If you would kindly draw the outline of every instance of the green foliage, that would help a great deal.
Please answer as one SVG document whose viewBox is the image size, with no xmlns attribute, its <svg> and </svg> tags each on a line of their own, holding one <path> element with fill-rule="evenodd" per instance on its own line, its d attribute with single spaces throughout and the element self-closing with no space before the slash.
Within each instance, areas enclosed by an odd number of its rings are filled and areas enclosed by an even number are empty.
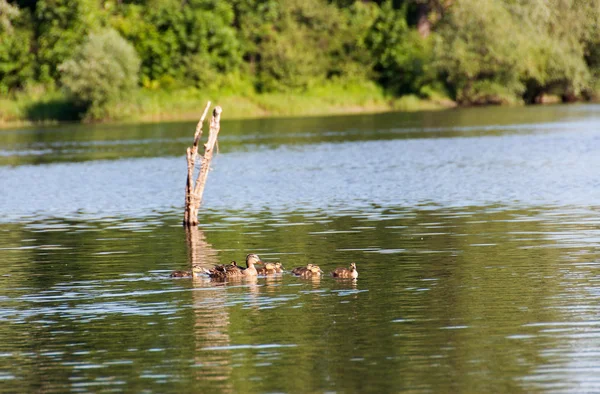
<svg viewBox="0 0 600 394">
<path fill-rule="evenodd" d="M 391 1 L 387 1 L 382 4 L 377 18 L 372 25 L 367 36 L 367 44 L 375 63 L 375 69 L 378 73 L 380 83 L 387 89 L 395 94 L 418 94 L 425 95 L 425 87 L 432 84 L 436 76 L 431 64 L 433 57 L 431 38 L 421 38 L 417 31 L 408 27 L 405 9 L 395 10 Z"/>
<path fill-rule="evenodd" d="M 258 83 L 259 90 L 264 91 L 304 90 L 315 84 L 322 82 L 326 78 L 330 65 L 331 59 L 330 54 L 336 45 L 334 32 L 341 24 L 341 12 L 333 6 L 318 0 L 289 0 L 278 5 L 274 19 L 262 38 L 258 46 L 258 51 L 260 58 L 257 69 Z"/>
<path fill-rule="evenodd" d="M 537 0 L 530 3 L 523 3 L 520 22 L 524 23 L 530 20 L 534 22 L 528 26 L 527 31 L 529 38 L 538 38 L 530 41 L 529 61 L 525 76 L 528 84 L 530 96 L 541 93 L 549 92 L 565 96 L 579 95 L 582 91 L 591 89 L 594 83 L 593 75 L 586 61 L 586 54 L 591 54 L 590 48 L 598 41 L 598 21 L 600 17 L 600 8 L 596 1 L 591 2 L 576 0 L 557 0 L 541 1 Z M 587 59 L 593 64 L 593 55 Z"/>
<path fill-rule="evenodd" d="M 87 107 L 87 117 L 91 119 L 101 118 L 107 105 L 122 98 L 137 87 L 140 61 L 133 47 L 114 30 L 110 29 L 90 34 L 85 42 L 76 52 L 73 58 L 61 64 L 59 69 L 62 73 L 62 81 L 65 87 L 74 98 L 76 102 Z"/>
<path fill-rule="evenodd" d="M 332 59 L 329 72 L 329 77 L 337 78 L 347 81 L 351 84 L 362 83 L 366 81 L 370 81 L 374 75 L 374 69 L 376 62 L 373 57 L 367 42 L 371 28 L 379 14 L 379 7 L 373 3 L 368 3 L 361 1 L 353 1 L 352 5 L 342 8 L 342 12 L 339 29 L 333 33 L 337 40 L 336 45 L 333 47 L 330 55 Z"/>
<path fill-rule="evenodd" d="M 67 59 L 72 56 L 74 49 L 78 47 L 93 28 L 99 26 L 100 18 L 95 0 L 39 0 L 35 2 L 34 18 L 33 22 L 36 35 L 37 77 L 41 82 L 52 83 L 59 79 L 58 66 Z"/>
<path fill-rule="evenodd" d="M 6 0 L 0 0 L 0 32 L 5 33 L 13 33 L 13 21 L 20 13 L 18 6 L 9 4 Z"/>
<path fill-rule="evenodd" d="M 141 74 L 143 79 L 149 81 L 158 81 L 158 86 L 175 87 L 191 80 L 199 86 L 205 86 L 211 82 L 211 78 L 216 73 L 230 73 L 242 64 L 240 44 L 232 25 L 234 16 L 232 7 L 228 3 L 205 0 L 194 0 L 183 3 L 177 0 L 166 1 L 153 1 L 146 5 L 128 4 L 122 6 L 121 14 L 115 16 L 112 21 L 113 26 L 126 38 L 133 43 L 142 60 Z"/>
<path fill-rule="evenodd" d="M 439 39 L 435 55 L 438 69 L 454 93 L 457 101 L 464 103 L 480 103 L 516 101 L 522 94 L 527 101 L 532 101 L 541 94 L 548 93 L 570 96 L 577 95 L 583 91 L 593 89 L 594 77 L 589 67 L 594 64 L 593 47 L 599 42 L 597 29 L 600 12 L 597 2 L 588 2 L 577 0 L 517 0 L 513 1 L 493 0 L 482 2 L 475 0 L 463 0 L 454 4 L 448 11 L 438 31 Z"/>
<path fill-rule="evenodd" d="M 495 0 L 482 2 L 475 0 L 463 0 L 452 7 L 439 31 L 439 37 L 435 50 L 436 64 L 440 72 L 446 79 L 458 102 L 468 104 L 509 101 L 523 93 L 524 87 L 521 78 L 524 66 L 524 55 L 528 50 L 527 40 L 521 32 L 521 26 L 516 22 L 503 2 Z"/>
<path fill-rule="evenodd" d="M 112 81 L 113 73 L 101 69 L 136 69 L 138 62 L 125 51 L 120 54 L 130 65 L 114 61 L 112 53 L 105 59 L 92 57 L 93 50 L 85 52 L 82 45 L 91 32 L 112 27 L 134 48 L 140 59 L 140 85 L 150 94 L 167 95 L 186 90 L 237 95 L 250 98 L 257 93 L 271 93 L 271 97 L 292 93 L 310 94 L 324 89 L 343 91 L 360 87 L 366 91 L 375 84 L 400 108 L 420 107 L 423 99 L 447 103 L 449 97 L 461 104 L 534 102 L 547 94 L 567 100 L 600 97 L 600 8 L 598 0 L 379 0 L 375 1 L 353 0 L 139 0 L 117 1 L 78 0 L 0 0 L 0 93 L 15 98 L 30 91 L 28 86 L 40 86 L 50 95 L 61 85 L 60 65 L 71 73 L 61 80 L 80 104 L 89 107 L 88 117 L 112 116 L 119 93 L 125 88 L 117 83 L 113 89 L 104 81 Z M 101 65 L 88 76 L 82 70 L 84 60 Z"/>
<path fill-rule="evenodd" d="M 33 57 L 30 51 L 31 36 L 31 32 L 27 30 L 27 12 L 21 12 L 17 6 L 10 5 L 4 0 L 0 0 L 0 93 L 5 94 L 12 90 L 24 87 L 33 77 Z"/>
</svg>

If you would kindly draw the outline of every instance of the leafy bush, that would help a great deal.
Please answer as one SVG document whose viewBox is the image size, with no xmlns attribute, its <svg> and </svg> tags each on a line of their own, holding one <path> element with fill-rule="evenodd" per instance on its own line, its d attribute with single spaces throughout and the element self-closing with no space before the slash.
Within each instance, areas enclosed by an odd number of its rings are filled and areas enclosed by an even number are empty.
<svg viewBox="0 0 600 394">
<path fill-rule="evenodd" d="M 114 30 L 110 29 L 90 34 L 85 42 L 75 53 L 74 57 L 60 65 L 59 69 L 62 73 L 62 83 L 78 104 L 84 105 L 87 109 L 86 118 L 93 119 L 102 117 L 107 104 L 118 100 L 126 94 L 137 87 L 140 61 L 133 47 Z"/>
</svg>

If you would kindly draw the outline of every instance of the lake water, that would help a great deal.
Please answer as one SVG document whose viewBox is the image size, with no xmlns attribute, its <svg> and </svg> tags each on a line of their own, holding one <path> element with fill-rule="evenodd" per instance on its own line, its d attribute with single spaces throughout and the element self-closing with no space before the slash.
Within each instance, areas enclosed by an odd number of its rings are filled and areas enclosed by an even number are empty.
<svg viewBox="0 0 600 394">
<path fill-rule="evenodd" d="M 367 393 L 600 392 L 600 105 L 511 108 L 476 108 L 434 112 L 259 120 L 228 121 L 225 107 L 218 149 L 208 181 L 198 229 L 187 231 L 181 227 L 186 169 L 184 153 L 193 136 L 194 122 L 144 125 L 75 125 L 0 131 L 0 392 L 166 392 L 297 393 L 320 392 Z M 355 261 L 361 276 L 355 281 L 333 279 L 305 280 L 287 274 L 248 281 L 219 283 L 204 279 L 170 279 L 169 272 L 197 263 L 205 265 L 241 261 L 252 251 L 289 269 L 312 262 L 327 272 Z"/>
</svg>

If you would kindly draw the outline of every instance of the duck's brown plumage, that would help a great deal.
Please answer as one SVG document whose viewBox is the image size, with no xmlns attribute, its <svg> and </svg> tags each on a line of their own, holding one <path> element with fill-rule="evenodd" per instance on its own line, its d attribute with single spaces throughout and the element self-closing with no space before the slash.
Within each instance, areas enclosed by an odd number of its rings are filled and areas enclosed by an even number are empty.
<svg viewBox="0 0 600 394">
<path fill-rule="evenodd" d="M 331 273 L 333 277 L 344 278 L 349 278 L 356 279 L 358 276 L 358 272 L 356 268 L 356 264 L 354 263 L 350 263 L 350 268 L 340 267 L 337 268 Z"/>
<path fill-rule="evenodd" d="M 214 272 L 226 273 L 232 271 L 241 270 L 242 268 L 238 266 L 236 261 L 232 261 L 228 264 L 220 265 L 213 266 L 215 267 L 209 271 Z"/>
<path fill-rule="evenodd" d="M 249 254 L 246 258 L 246 268 L 239 267 L 235 261 L 233 261 L 227 265 L 216 266 L 212 269 L 206 271 L 211 278 L 218 278 L 222 279 L 226 278 L 230 278 L 249 277 L 257 275 L 257 271 L 254 264 L 261 264 L 260 258 L 255 254 Z"/>
<path fill-rule="evenodd" d="M 323 272 L 320 268 L 319 266 L 312 264 L 307 264 L 306 266 L 302 267 L 297 267 L 292 270 L 293 274 L 304 278 L 308 278 L 316 276 L 320 276 Z"/>
</svg>

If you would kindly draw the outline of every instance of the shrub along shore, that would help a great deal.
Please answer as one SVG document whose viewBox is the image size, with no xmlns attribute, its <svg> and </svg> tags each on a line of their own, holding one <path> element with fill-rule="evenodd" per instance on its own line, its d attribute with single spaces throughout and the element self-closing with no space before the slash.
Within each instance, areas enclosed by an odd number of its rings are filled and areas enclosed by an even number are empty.
<svg viewBox="0 0 600 394">
<path fill-rule="evenodd" d="M 492 0 L 233 0 L 227 2 L 211 0 L 122 0 L 0 0 L 0 125 L 71 121 L 151 121 L 195 119 L 208 99 L 225 107 L 230 118 L 445 108 L 454 105 L 520 104 L 596 100 L 600 91 L 600 1 L 560 0 L 532 1 Z"/>
<path fill-rule="evenodd" d="M 415 95 L 396 97 L 388 96 L 378 85 L 372 84 L 368 86 L 329 86 L 302 93 L 269 93 L 240 95 L 232 93 L 206 92 L 194 88 L 171 91 L 158 91 L 138 90 L 130 100 L 112 104 L 104 109 L 104 117 L 93 121 L 100 122 L 157 122 L 164 121 L 197 120 L 208 99 L 223 107 L 225 119 L 291 116 L 308 116 L 395 111 L 411 111 L 444 109 L 456 106 L 451 100 L 446 99 L 435 101 L 421 98 Z M 33 97 L 24 95 L 15 99 L 0 99 L 0 128 L 30 125 L 80 121 L 80 110 L 65 94 L 55 93 L 50 95 Z"/>
</svg>

